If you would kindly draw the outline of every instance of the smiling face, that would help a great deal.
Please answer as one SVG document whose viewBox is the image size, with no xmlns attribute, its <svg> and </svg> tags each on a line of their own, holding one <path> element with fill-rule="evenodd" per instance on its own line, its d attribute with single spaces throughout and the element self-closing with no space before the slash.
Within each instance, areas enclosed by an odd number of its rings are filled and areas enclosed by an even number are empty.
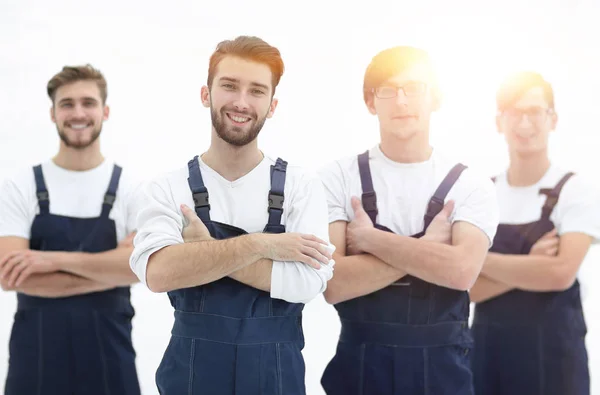
<svg viewBox="0 0 600 395">
<path fill-rule="evenodd" d="M 533 87 L 525 92 L 514 104 L 504 110 L 498 115 L 497 122 L 499 132 L 503 134 L 505 138 L 511 153 L 521 156 L 529 156 L 546 152 L 548 148 L 548 143 L 550 132 L 555 129 L 557 121 L 557 116 L 553 109 L 550 108 L 544 91 L 542 87 Z"/>
<path fill-rule="evenodd" d="M 202 100 L 204 105 L 210 108 L 212 124 L 217 135 L 226 142 L 235 146 L 244 146 L 255 140 L 260 132 L 267 118 L 273 116 L 278 100 L 273 99 L 272 72 L 268 65 L 234 56 L 225 56 L 219 63 L 210 88 L 206 86 L 202 88 Z"/>
<path fill-rule="evenodd" d="M 79 150 L 84 149 L 94 144 L 100 135 L 104 121 L 108 119 L 109 109 L 103 102 L 98 84 L 94 81 L 82 80 L 60 86 L 55 93 L 51 115 L 51 119 L 55 123 L 60 138 L 65 146 Z"/>
</svg>

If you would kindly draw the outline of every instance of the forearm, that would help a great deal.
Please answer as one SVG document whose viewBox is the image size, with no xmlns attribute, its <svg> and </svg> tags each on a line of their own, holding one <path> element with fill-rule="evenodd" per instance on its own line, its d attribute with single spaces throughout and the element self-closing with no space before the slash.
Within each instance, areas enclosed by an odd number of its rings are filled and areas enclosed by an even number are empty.
<svg viewBox="0 0 600 395">
<path fill-rule="evenodd" d="M 132 271 L 129 265 L 129 258 L 134 248 L 119 248 L 99 253 L 73 252 L 65 252 L 58 253 L 57 261 L 59 270 L 67 272 L 91 279 L 95 281 L 116 286 L 126 286 L 137 282 L 138 280 L 136 276 Z"/>
<path fill-rule="evenodd" d="M 147 285 L 153 292 L 167 292 L 173 290 L 198 286 L 216 281 L 263 258 L 263 247 L 259 238 L 260 234 L 251 234 L 223 240 L 210 240 L 172 245 L 162 248 L 154 253 L 149 257 L 146 272 Z"/>
<path fill-rule="evenodd" d="M 335 263 L 335 273 L 332 279 L 328 283 L 327 288 L 324 294 L 326 301 L 331 304 L 335 304 L 372 293 L 388 286 L 405 276 L 407 273 L 397 268 L 390 266 L 378 258 L 368 254 L 364 254 L 349 256 L 343 256 L 339 254 L 334 254 Z"/>
<path fill-rule="evenodd" d="M 2 281 L 2 288 L 6 291 L 15 291 L 32 296 L 51 298 L 58 298 L 90 293 L 111 289 L 116 286 L 110 285 L 68 273 L 57 272 L 51 273 L 35 273 L 27 277 L 19 287 L 9 287 L 4 278 Z"/>
<path fill-rule="evenodd" d="M 493 253 L 489 253 L 482 270 L 482 274 L 500 282 L 511 285 L 513 287 L 531 291 L 558 291 L 566 289 L 571 286 L 575 279 L 572 273 L 568 273 L 569 266 L 564 263 L 560 257 L 552 256 L 530 255 L 513 255 Z"/>
<path fill-rule="evenodd" d="M 471 301 L 475 303 L 480 303 L 491 299 L 511 291 L 514 287 L 497 281 L 489 278 L 483 275 L 480 275 L 477 280 L 473 287 L 471 288 L 469 293 Z"/>
<path fill-rule="evenodd" d="M 229 274 L 231 278 L 252 287 L 269 293 L 271 289 L 271 276 L 273 265 L 273 260 L 263 258 L 251 264 Z"/>
<path fill-rule="evenodd" d="M 380 259 L 384 262 L 420 279 L 431 283 L 449 288 L 464 290 L 469 289 L 475 281 L 482 263 L 476 262 L 470 257 L 466 256 L 460 247 L 426 240 L 425 238 L 419 239 L 381 231 L 374 228 L 365 234 L 364 250 Z"/>
</svg>

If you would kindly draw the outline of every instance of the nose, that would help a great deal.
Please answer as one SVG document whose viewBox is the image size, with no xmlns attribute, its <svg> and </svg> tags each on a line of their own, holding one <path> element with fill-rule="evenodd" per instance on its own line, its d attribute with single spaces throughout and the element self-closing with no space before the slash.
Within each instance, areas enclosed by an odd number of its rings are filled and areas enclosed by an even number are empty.
<svg viewBox="0 0 600 395">
<path fill-rule="evenodd" d="M 247 93 L 245 90 L 241 90 L 236 96 L 234 102 L 232 103 L 234 107 L 235 107 L 237 111 L 244 112 L 249 108 L 249 104 L 247 98 Z"/>
<path fill-rule="evenodd" d="M 526 129 L 527 128 L 531 128 L 533 125 L 527 114 L 523 114 L 517 124 L 518 127 Z"/>
<path fill-rule="evenodd" d="M 80 104 L 76 104 L 73 108 L 73 117 L 76 118 L 84 118 L 85 116 L 85 112 L 83 106 Z"/>
<path fill-rule="evenodd" d="M 402 89 L 398 89 L 396 99 L 396 104 L 400 106 L 406 106 L 407 104 L 407 98 L 403 90 Z"/>
</svg>

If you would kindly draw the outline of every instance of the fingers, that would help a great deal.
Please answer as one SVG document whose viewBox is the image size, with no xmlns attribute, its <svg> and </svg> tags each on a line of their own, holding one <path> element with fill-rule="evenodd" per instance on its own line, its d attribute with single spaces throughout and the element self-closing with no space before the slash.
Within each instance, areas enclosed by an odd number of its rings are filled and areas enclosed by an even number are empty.
<svg viewBox="0 0 600 395">
<path fill-rule="evenodd" d="M 306 246 L 313 249 L 317 251 L 323 256 L 328 259 L 326 260 L 328 261 L 324 263 L 328 263 L 332 258 L 332 252 L 330 252 L 329 248 L 326 246 L 317 242 L 306 242 L 305 245 Z"/>
<path fill-rule="evenodd" d="M 28 265 L 25 269 L 21 271 L 20 275 L 17 278 L 15 282 L 14 287 L 20 287 L 23 282 L 32 274 L 34 273 L 35 266 L 33 265 Z"/>
<path fill-rule="evenodd" d="M 1 273 L 6 265 L 10 261 L 16 256 L 22 254 L 23 251 L 12 251 L 3 256 L 0 260 L 0 276 L 1 278 Z"/>
<path fill-rule="evenodd" d="M 558 232 L 556 228 L 555 228 L 550 231 L 544 234 L 540 239 L 540 240 L 543 239 L 554 238 L 558 237 Z"/>
<path fill-rule="evenodd" d="M 315 242 L 317 242 L 326 246 L 330 245 L 329 244 L 329 243 L 311 234 L 302 234 L 301 236 L 303 239 Z"/>
<path fill-rule="evenodd" d="M 31 262 L 30 260 L 22 260 L 16 265 L 14 267 L 12 271 L 8 280 L 9 286 L 14 287 L 16 283 L 17 279 L 23 270 L 30 266 Z"/>
<path fill-rule="evenodd" d="M 299 261 L 307 265 L 312 267 L 317 270 L 318 270 L 321 268 L 321 264 L 319 262 L 312 258 L 308 256 L 301 256 L 299 259 Z"/>
<path fill-rule="evenodd" d="M 10 275 L 15 266 L 19 264 L 24 258 L 22 252 L 14 252 L 8 255 L 7 254 L 7 259 L 2 266 L 0 270 L 0 278 L 9 278 Z"/>
<path fill-rule="evenodd" d="M 323 264 L 328 264 L 330 259 L 328 258 L 324 255 L 318 250 L 314 248 L 306 246 L 303 246 L 300 251 L 302 254 L 314 259 Z"/>
<path fill-rule="evenodd" d="M 541 239 L 535 244 L 535 248 L 541 250 L 546 250 L 554 248 L 558 248 L 559 244 L 559 239 L 557 238 L 552 238 L 550 239 Z"/>
<path fill-rule="evenodd" d="M 556 256 L 558 254 L 558 250 L 559 250 L 558 246 L 546 250 L 546 255 L 551 256 Z"/>
</svg>

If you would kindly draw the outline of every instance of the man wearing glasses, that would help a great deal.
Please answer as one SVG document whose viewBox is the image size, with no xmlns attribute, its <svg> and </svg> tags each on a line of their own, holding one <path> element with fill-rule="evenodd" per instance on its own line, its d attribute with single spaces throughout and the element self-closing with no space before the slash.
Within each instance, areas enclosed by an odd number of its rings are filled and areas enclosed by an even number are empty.
<svg viewBox="0 0 600 395">
<path fill-rule="evenodd" d="M 368 111 L 379 119 L 381 142 L 364 153 L 335 161 L 321 170 L 328 199 L 331 243 L 336 246 L 336 271 L 325 292 L 326 301 L 335 305 L 341 320 L 341 333 L 336 353 L 324 372 L 322 385 L 328 395 L 389 394 L 474 394 L 468 352 L 473 344 L 468 329 L 469 305 L 468 290 L 476 280 L 494 236 L 498 222 L 497 204 L 492 181 L 447 158 L 429 143 L 430 116 L 440 105 L 439 88 L 428 53 L 412 47 L 394 47 L 381 52 L 373 58 L 365 73 L 363 95 Z"/>
<path fill-rule="evenodd" d="M 585 338 L 586 331 L 577 276 L 578 270 L 592 243 L 600 238 L 600 196 L 597 189 L 580 177 L 551 164 L 548 154 L 548 140 L 557 123 L 552 86 L 540 75 L 532 72 L 522 72 L 511 76 L 503 83 L 497 94 L 498 130 L 506 138 L 510 159 L 509 169 L 495 178 L 498 199 L 500 206 L 500 224 L 491 251 L 486 260 L 480 277 L 471 291 L 471 299 L 476 302 L 473 329 L 475 344 L 473 369 L 477 394 L 496 395 L 542 394 L 546 395 L 561 394 L 580 395 L 589 394 L 590 385 Z"/>
</svg>

